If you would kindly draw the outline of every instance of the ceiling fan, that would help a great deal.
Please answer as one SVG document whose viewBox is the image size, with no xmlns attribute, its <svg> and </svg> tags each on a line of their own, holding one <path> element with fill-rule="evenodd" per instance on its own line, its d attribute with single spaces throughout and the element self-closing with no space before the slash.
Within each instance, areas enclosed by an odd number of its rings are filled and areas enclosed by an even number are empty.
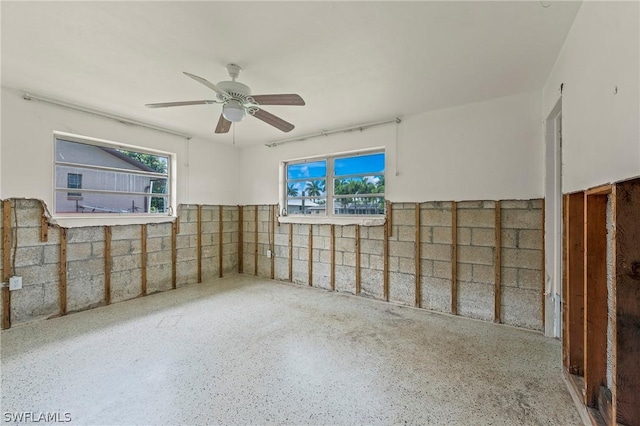
<svg viewBox="0 0 640 426">
<path fill-rule="evenodd" d="M 294 125 L 262 109 L 262 105 L 281 105 L 302 106 L 306 104 L 298 94 L 283 94 L 251 95 L 250 87 L 236 81 L 242 68 L 235 64 L 228 64 L 226 68 L 232 81 L 222 81 L 216 85 L 198 76 L 185 72 L 184 74 L 216 92 L 216 98 L 211 100 L 200 100 L 145 104 L 150 108 L 158 108 L 218 103 L 224 105 L 214 133 L 225 133 L 229 132 L 232 122 L 241 122 L 247 114 L 253 116 L 274 127 L 284 132 L 289 132 L 294 129 Z"/>
</svg>

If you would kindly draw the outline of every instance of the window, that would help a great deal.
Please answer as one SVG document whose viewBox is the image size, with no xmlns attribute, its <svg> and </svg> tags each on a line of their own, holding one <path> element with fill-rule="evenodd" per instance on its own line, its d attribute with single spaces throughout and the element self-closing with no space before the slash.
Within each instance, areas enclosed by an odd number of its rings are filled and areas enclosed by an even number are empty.
<svg viewBox="0 0 640 426">
<path fill-rule="evenodd" d="M 287 215 L 316 215 L 335 216 L 358 215 L 383 215 L 385 207 L 385 156 L 384 152 L 374 152 L 370 151 L 356 154 L 340 155 L 285 163 L 286 181 L 286 209 Z"/>
<path fill-rule="evenodd" d="M 171 181 L 171 154 L 134 147 L 117 145 L 112 143 L 74 136 L 55 134 L 55 214 L 167 214 L 172 206 Z M 83 189 L 81 193 L 73 190 Z"/>
<path fill-rule="evenodd" d="M 80 189 L 82 188 L 82 174 L 74 173 L 67 173 L 67 188 Z M 77 198 L 82 197 L 82 194 L 78 192 L 68 192 L 66 197 L 73 197 Z"/>
</svg>

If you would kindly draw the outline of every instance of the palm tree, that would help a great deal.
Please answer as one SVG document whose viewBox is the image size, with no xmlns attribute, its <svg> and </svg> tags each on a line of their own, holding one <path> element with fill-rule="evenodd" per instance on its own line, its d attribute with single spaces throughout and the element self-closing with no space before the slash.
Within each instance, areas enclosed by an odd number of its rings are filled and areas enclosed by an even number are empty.
<svg viewBox="0 0 640 426">
<path fill-rule="evenodd" d="M 325 189 L 324 186 L 324 181 L 308 181 L 306 187 L 306 191 L 309 196 L 314 196 L 318 197 L 321 196 Z M 318 200 L 313 200 L 316 201 Z"/>
<path fill-rule="evenodd" d="M 294 197 L 298 196 L 298 190 L 293 184 L 289 184 L 288 186 L 287 184 L 287 196 L 290 197 Z"/>
</svg>

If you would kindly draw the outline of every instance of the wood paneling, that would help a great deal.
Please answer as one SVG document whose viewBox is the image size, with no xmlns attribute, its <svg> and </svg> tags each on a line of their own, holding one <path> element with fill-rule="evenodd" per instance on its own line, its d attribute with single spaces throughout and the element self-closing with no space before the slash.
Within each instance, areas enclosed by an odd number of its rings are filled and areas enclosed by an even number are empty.
<svg viewBox="0 0 640 426">
<path fill-rule="evenodd" d="M 585 405 L 596 408 L 600 386 L 606 383 L 606 366 L 608 309 L 607 304 L 607 228 L 606 217 L 607 195 L 588 195 L 585 201 L 585 256 L 584 269 L 585 291 L 585 329 L 584 340 L 585 366 L 584 370 L 585 386 Z"/>
<path fill-rule="evenodd" d="M 615 322 L 616 326 L 615 341 L 614 387 L 613 392 L 615 410 L 617 421 L 628 426 L 640 426 L 640 178 L 616 184 L 613 209 L 615 220 L 615 259 L 614 263 L 616 288 Z"/>
</svg>

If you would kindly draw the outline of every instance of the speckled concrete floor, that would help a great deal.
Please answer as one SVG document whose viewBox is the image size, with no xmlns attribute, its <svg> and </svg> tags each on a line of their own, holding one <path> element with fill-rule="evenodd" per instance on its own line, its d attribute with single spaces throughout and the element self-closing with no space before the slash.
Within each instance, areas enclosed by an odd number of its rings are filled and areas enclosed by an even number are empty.
<svg viewBox="0 0 640 426">
<path fill-rule="evenodd" d="M 560 376 L 560 344 L 531 332 L 369 300 L 242 276 L 231 277 L 16 328 L 1 333 L 3 421 L 7 412 L 69 412 L 73 424 L 310 424 L 533 425 L 577 425 L 582 423 Z"/>
</svg>

